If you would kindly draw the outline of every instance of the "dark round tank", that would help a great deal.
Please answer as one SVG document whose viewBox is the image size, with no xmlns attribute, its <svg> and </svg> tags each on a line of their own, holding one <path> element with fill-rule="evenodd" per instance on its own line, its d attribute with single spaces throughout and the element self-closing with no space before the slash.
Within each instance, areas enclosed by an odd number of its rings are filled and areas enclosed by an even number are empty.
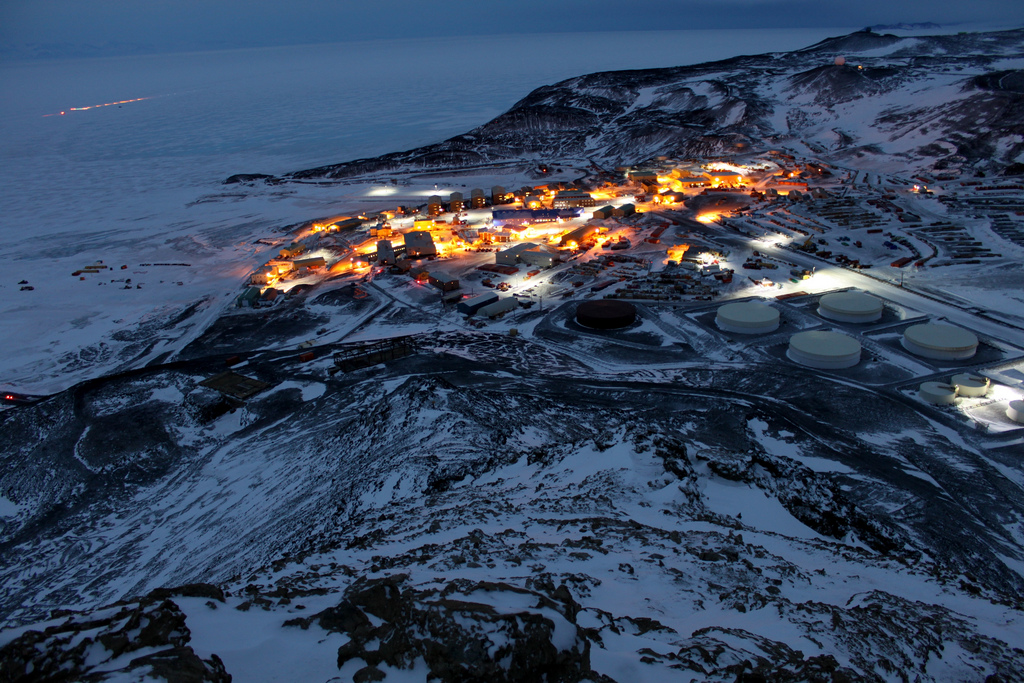
<svg viewBox="0 0 1024 683">
<path fill-rule="evenodd" d="M 590 328 L 606 330 L 625 328 L 633 324 L 636 318 L 636 307 L 628 302 L 613 300 L 585 301 L 579 305 L 576 312 L 576 320 L 579 324 Z"/>
</svg>

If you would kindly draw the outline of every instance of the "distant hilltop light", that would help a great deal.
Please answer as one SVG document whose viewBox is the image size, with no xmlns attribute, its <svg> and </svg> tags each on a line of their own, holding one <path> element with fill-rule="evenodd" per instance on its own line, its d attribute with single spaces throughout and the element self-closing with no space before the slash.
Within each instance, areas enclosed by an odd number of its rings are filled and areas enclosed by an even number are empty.
<svg viewBox="0 0 1024 683">
<path fill-rule="evenodd" d="M 845 57 L 843 56 L 836 56 L 834 61 L 835 65 L 840 66 L 841 66 L 845 65 L 846 61 Z"/>
</svg>

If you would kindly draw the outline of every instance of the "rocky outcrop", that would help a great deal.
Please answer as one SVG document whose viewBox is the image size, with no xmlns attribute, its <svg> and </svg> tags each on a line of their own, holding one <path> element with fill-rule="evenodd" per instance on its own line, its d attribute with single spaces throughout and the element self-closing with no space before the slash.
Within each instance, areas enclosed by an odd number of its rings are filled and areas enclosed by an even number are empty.
<svg viewBox="0 0 1024 683">
<path fill-rule="evenodd" d="M 189 645 L 191 634 L 185 623 L 185 616 L 173 601 L 159 596 L 173 591 L 164 591 L 141 600 L 85 613 L 59 612 L 54 616 L 64 619 L 61 623 L 38 630 L 29 630 L 0 649 L 0 672 L 5 683 L 55 683 L 67 681 L 86 681 L 125 680 L 124 676 L 161 680 L 171 683 L 230 683 L 232 679 L 216 654 L 207 660 L 201 659 Z M 211 587 L 198 593 L 214 595 L 220 591 Z M 195 590 L 186 587 L 184 593 L 195 594 Z"/>
<path fill-rule="evenodd" d="M 1024 495 L 991 463 L 901 401 L 744 351 L 737 362 L 664 371 L 663 364 L 608 376 L 583 363 L 601 354 L 633 360 L 637 345 L 603 337 L 599 347 L 549 345 L 529 337 L 451 331 L 418 336 L 417 354 L 362 372 L 326 376 L 305 364 L 252 360 L 245 372 L 271 383 L 297 384 L 260 394 L 212 426 L 201 426 L 187 407 L 202 363 L 109 378 L 7 414 L 0 426 L 10 464 L 23 452 L 35 459 L 3 472 L 5 492 L 31 524 L 0 546 L 0 607 L 6 628 L 29 628 L 0 652 L 15 681 L 68 671 L 79 681 L 117 671 L 191 672 L 186 680 L 224 680 L 223 668 L 192 637 L 246 621 L 279 635 L 270 644 L 320 643 L 318 667 L 361 682 L 427 667 L 437 680 L 537 680 L 596 680 L 617 674 L 616 662 L 641 662 L 666 681 L 682 671 L 699 680 L 884 680 L 903 668 L 922 672 L 919 680 L 983 680 L 1023 666 L 1018 652 L 1022 581 L 1012 567 L 1024 555 L 1012 525 L 1024 509 Z M 183 434 L 181 455 L 137 473 L 131 463 L 151 463 L 137 452 L 156 433 Z M 49 612 L 66 604 L 93 605 L 92 613 Z M 67 490 L 82 503 L 54 506 Z M 150 591 L 155 577 L 177 587 Z M 147 597 L 99 607 L 139 592 Z M 220 652 L 232 665 L 239 652 Z"/>
<path fill-rule="evenodd" d="M 337 605 L 308 618 L 294 619 L 286 624 L 307 629 L 314 621 L 324 630 L 343 633 L 351 639 L 337 651 L 339 669 L 355 659 L 365 663 L 355 674 L 355 680 L 372 681 L 385 679 L 380 665 L 395 669 L 412 669 L 419 660 L 427 663 L 428 679 L 444 683 L 487 680 L 499 683 L 514 683 L 544 680 L 554 683 L 603 682 L 612 680 L 590 669 L 590 642 L 574 622 L 578 607 L 565 585 L 548 595 L 502 583 L 454 581 L 442 589 L 419 590 L 408 584 L 406 574 L 358 581 L 346 590 L 343 598 Z"/>
</svg>

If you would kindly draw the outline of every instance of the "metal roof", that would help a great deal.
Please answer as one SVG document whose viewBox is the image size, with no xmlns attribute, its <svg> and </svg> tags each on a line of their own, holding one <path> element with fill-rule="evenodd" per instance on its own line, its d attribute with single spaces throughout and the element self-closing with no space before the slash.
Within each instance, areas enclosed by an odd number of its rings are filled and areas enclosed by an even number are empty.
<svg viewBox="0 0 1024 683">
<path fill-rule="evenodd" d="M 518 300 L 513 297 L 507 297 L 496 302 L 482 307 L 478 309 L 477 314 L 489 317 L 518 308 L 519 304 Z"/>
<path fill-rule="evenodd" d="M 241 375 L 232 371 L 225 371 L 200 382 L 201 386 L 213 389 L 227 396 L 241 400 L 245 400 L 268 388 L 271 384 Z"/>
</svg>

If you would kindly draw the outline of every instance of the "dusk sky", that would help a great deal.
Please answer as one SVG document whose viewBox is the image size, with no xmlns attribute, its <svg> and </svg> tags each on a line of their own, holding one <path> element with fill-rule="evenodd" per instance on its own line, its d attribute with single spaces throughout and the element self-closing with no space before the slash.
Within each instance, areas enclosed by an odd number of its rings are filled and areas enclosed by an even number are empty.
<svg viewBox="0 0 1024 683">
<path fill-rule="evenodd" d="M 376 0 L 372 2 L 305 0 L 71 0 L 8 0 L 0 4 L 0 53 L 18 57 L 25 45 L 54 45 L 70 56 L 99 48 L 99 54 L 251 47 L 403 37 L 453 36 L 473 34 L 722 28 L 859 27 L 902 22 L 931 22 L 946 25 L 1015 27 L 1024 24 L 1024 3 L 1007 0 L 976 0 L 968 3 L 949 0 L 864 0 L 860 2 L 835 2 L 828 0 L 665 0 L 647 5 L 623 0 L 444 0 L 429 2 L 406 0 Z"/>
</svg>

